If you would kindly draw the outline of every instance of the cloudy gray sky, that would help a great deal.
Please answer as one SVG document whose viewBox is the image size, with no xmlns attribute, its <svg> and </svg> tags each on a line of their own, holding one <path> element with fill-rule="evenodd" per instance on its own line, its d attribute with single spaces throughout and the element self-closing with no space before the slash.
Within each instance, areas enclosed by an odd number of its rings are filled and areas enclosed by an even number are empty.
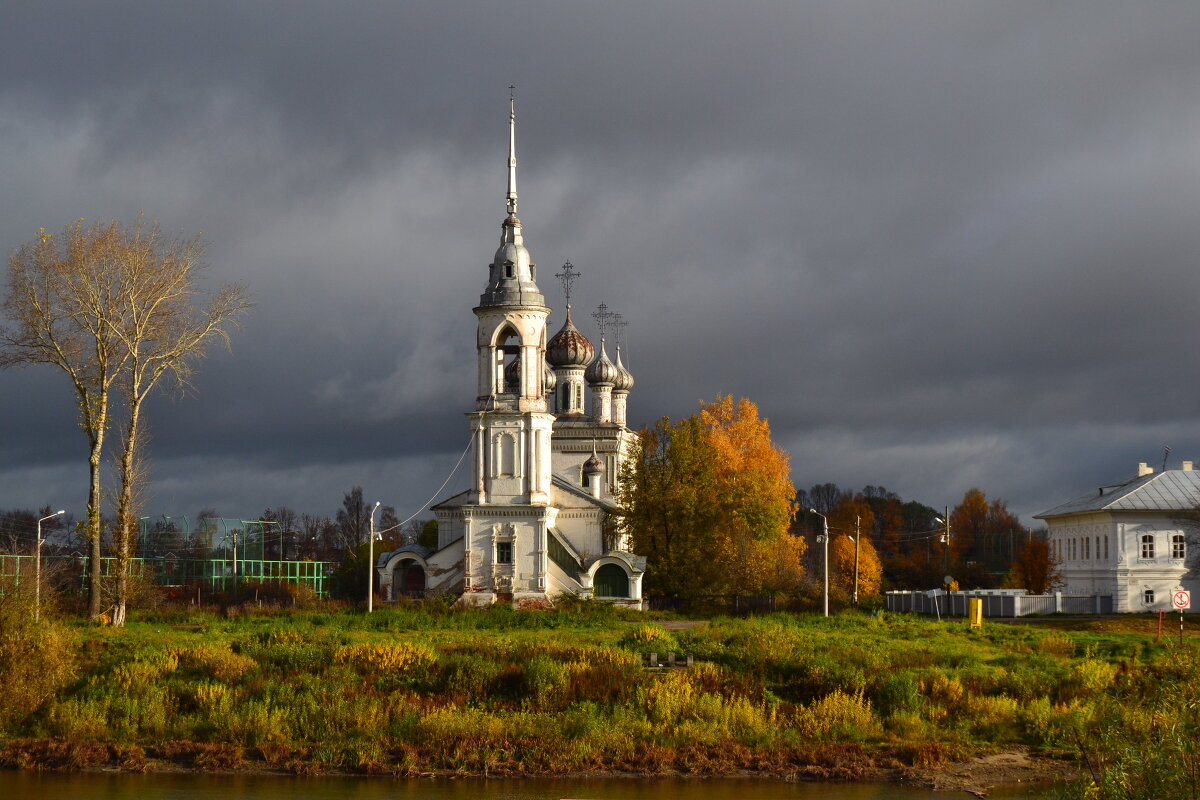
<svg viewBox="0 0 1200 800">
<path fill-rule="evenodd" d="M 568 258 L 583 272 L 572 297 L 582 311 L 604 302 L 625 316 L 633 422 L 685 415 L 724 392 L 754 399 L 791 456 L 795 483 L 879 484 L 934 506 L 954 505 L 972 485 L 1004 499 L 1023 517 L 1133 472 L 1136 462 L 1199 458 L 1194 311 L 1200 291 L 1200 3 L 1057 2 L 511 2 L 7 2 L 0 32 L 0 245 L 6 252 L 75 218 L 131 220 L 142 210 L 169 231 L 205 232 L 211 283 L 245 281 L 258 304 L 228 353 L 214 350 L 186 399 L 160 398 L 152 408 L 153 513 L 247 516 L 278 505 L 330 515 L 353 484 L 407 516 L 428 502 L 465 447 L 474 380 L 473 315 L 503 218 L 508 84 L 517 84 L 520 212 L 544 291 L 561 324 L 561 288 L 548 277 Z M 0 508 L 52 505 L 83 513 L 86 451 L 65 377 L 47 367 L 0 373 Z"/>
</svg>

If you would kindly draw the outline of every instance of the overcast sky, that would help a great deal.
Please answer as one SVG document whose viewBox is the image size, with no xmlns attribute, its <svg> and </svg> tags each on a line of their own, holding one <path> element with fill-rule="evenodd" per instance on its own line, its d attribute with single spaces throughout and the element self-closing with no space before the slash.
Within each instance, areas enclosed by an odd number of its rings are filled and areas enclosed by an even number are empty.
<svg viewBox="0 0 1200 800">
<path fill-rule="evenodd" d="M 258 303 L 228 352 L 213 350 L 188 397 L 157 399 L 151 409 L 152 513 L 252 516 L 271 506 L 330 515 L 353 484 L 408 517 L 428 504 L 466 446 L 474 389 L 474 306 L 482 292 L 504 212 L 508 85 L 517 85 L 520 215 L 557 331 L 564 301 L 552 274 L 568 259 L 583 273 L 573 289 L 576 322 L 595 338 L 588 312 L 601 302 L 624 315 L 627 363 L 636 378 L 629 411 L 635 425 L 692 414 L 700 400 L 728 393 L 754 399 L 791 459 L 795 484 L 880 485 L 933 506 L 954 505 L 971 486 L 1003 499 L 1029 524 L 1033 513 L 1134 473 L 1136 461 L 1200 459 L 1195 312 L 1200 285 L 1200 4 L 1106 2 L 561 2 L 51 2 L 7 2 L 0 27 L 0 246 L 6 252 L 75 218 L 133 220 L 140 210 L 172 233 L 205 232 L 209 287 L 244 281 Z M 86 496 L 86 447 L 66 377 L 47 366 L 0 372 L 0 508 L 61 506 L 82 517 Z M 462 469 L 441 494 L 466 486 Z"/>
</svg>

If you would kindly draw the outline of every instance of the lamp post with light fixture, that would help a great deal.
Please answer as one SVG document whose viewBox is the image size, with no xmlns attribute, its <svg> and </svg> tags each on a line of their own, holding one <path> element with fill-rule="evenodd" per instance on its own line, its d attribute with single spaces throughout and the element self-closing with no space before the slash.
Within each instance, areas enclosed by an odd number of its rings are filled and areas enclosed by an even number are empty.
<svg viewBox="0 0 1200 800">
<path fill-rule="evenodd" d="M 41 575 L 41 550 L 43 542 L 41 531 L 43 522 L 58 516 L 65 514 L 65 510 L 60 510 L 38 520 L 37 525 L 36 541 L 35 572 L 35 622 L 40 621 L 40 597 Z"/>
<path fill-rule="evenodd" d="M 823 533 L 817 537 L 818 543 L 823 543 L 823 570 L 824 574 L 823 587 L 823 616 L 829 617 L 829 569 L 828 546 L 829 534 L 827 517 L 814 509 L 810 507 L 809 512 L 821 517 L 823 521 Z"/>
<path fill-rule="evenodd" d="M 375 523 L 374 519 L 376 511 L 380 508 L 381 502 L 377 501 L 371 510 L 369 517 L 369 550 L 367 568 L 367 613 L 372 613 L 373 609 L 373 573 L 374 567 L 373 546 L 376 534 L 375 531 Z"/>
</svg>

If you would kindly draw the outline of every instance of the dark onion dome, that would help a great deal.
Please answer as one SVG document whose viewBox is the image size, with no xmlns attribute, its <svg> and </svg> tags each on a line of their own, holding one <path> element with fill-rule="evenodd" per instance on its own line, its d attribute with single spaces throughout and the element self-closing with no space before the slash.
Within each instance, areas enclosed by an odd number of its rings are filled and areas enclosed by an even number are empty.
<svg viewBox="0 0 1200 800">
<path fill-rule="evenodd" d="M 546 358 L 551 367 L 586 366 L 593 360 L 595 353 L 594 347 L 586 337 L 573 325 L 568 308 L 566 321 L 560 330 L 552 337 L 547 346 Z"/>
<path fill-rule="evenodd" d="M 605 466 L 603 462 L 594 452 L 583 464 L 583 471 L 584 475 L 590 475 L 599 474 L 605 472 Z"/>
<path fill-rule="evenodd" d="M 627 392 L 634 386 L 634 379 L 631 373 L 624 366 L 621 359 L 620 347 L 618 345 L 617 352 L 617 358 L 615 366 L 617 372 L 617 376 L 613 384 L 614 391 L 622 391 Z"/>
<path fill-rule="evenodd" d="M 521 358 L 518 354 L 504 369 L 504 393 L 518 393 L 520 389 Z"/>
<path fill-rule="evenodd" d="M 607 356 L 603 337 L 602 336 L 600 354 L 588 367 L 585 373 L 585 377 L 588 383 L 595 386 L 611 385 L 615 382 L 617 375 L 617 369 Z"/>
<path fill-rule="evenodd" d="M 520 391 L 521 358 L 519 355 L 504 368 L 504 393 L 516 393 Z M 547 363 L 543 362 L 543 392 L 548 394 L 554 391 L 557 381 L 557 376 Z"/>
</svg>

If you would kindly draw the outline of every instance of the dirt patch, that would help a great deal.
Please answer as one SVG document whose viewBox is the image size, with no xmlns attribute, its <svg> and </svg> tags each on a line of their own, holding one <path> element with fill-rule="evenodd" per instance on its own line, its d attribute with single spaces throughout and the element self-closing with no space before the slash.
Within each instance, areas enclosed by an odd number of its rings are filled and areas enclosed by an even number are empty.
<svg viewBox="0 0 1200 800">
<path fill-rule="evenodd" d="M 969 793 L 977 797 L 986 797 L 989 789 L 999 786 L 1029 783 L 1044 783 L 1069 781 L 1079 777 L 1078 763 L 1032 755 L 1027 750 L 1016 749 L 974 758 L 964 762 L 952 763 L 932 768 L 906 768 L 898 778 L 900 782 L 916 784 L 936 791 Z"/>
<path fill-rule="evenodd" d="M 710 623 L 706 620 L 669 620 L 667 621 L 660 621 L 656 623 L 665 630 L 672 631 L 676 631 L 689 630 L 694 628 L 707 626 Z"/>
</svg>

